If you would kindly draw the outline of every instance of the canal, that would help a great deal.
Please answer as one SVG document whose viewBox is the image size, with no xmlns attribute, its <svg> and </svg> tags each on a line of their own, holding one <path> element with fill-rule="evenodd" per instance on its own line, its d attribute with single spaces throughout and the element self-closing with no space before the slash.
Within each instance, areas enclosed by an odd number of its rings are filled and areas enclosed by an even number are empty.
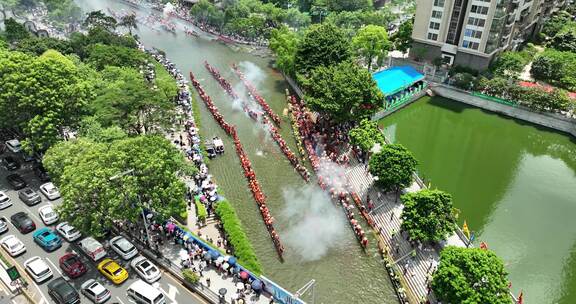
<svg viewBox="0 0 576 304">
<path fill-rule="evenodd" d="M 419 174 L 434 187 L 452 193 L 455 205 L 461 212 L 459 220 L 461 225 L 465 219 L 477 236 L 476 242 L 483 241 L 504 260 L 512 282 L 512 290 L 517 296 L 522 289 L 527 303 L 576 303 L 576 225 L 574 218 L 576 211 L 576 141 L 571 137 L 516 120 L 511 119 L 438 97 L 426 97 L 379 122 L 391 140 L 403 144 L 414 153 L 419 161 Z"/>
<path fill-rule="evenodd" d="M 200 104 L 202 134 L 204 138 L 218 136 L 223 139 L 227 150 L 225 155 L 211 161 L 209 167 L 221 190 L 236 208 L 264 268 L 264 275 L 293 293 L 313 278 L 317 281 L 315 289 L 316 303 L 397 303 L 389 278 L 378 254 L 375 239 L 371 239 L 371 247 L 366 254 L 360 247 L 345 219 L 343 211 L 335 207 L 331 202 L 317 187 L 306 185 L 281 153 L 276 144 L 261 127 L 257 127 L 242 111 L 239 105 L 235 105 L 206 70 L 203 64 L 204 60 L 219 69 L 222 74 L 240 92 L 244 92 L 244 88 L 229 66 L 233 63 L 238 63 L 276 113 L 281 116 L 286 105 L 284 93 L 286 86 L 281 75 L 272 69 L 271 59 L 259 57 L 242 50 L 237 50 L 204 37 L 197 38 L 186 36 L 182 31 L 184 24 L 178 22 L 179 30 L 176 35 L 154 30 L 141 24 L 135 33 L 146 46 L 160 48 L 186 75 L 192 71 L 219 108 L 226 120 L 237 126 L 240 139 L 250 159 L 267 198 L 271 213 L 276 219 L 275 225 L 286 248 L 285 263 L 279 261 L 255 203 L 250 194 L 231 140 L 224 133 L 216 123 L 204 105 Z M 119 1 L 105 0 L 76 0 L 84 11 L 99 9 L 105 11 L 109 8 L 119 12 L 123 9 L 133 9 Z M 292 135 L 288 118 L 283 117 L 281 132 L 293 151 L 297 151 Z M 302 299 L 312 302 L 309 293 Z M 138 11 L 139 15 L 146 16 L 148 12 Z M 196 102 L 201 102 L 196 94 Z"/>
</svg>

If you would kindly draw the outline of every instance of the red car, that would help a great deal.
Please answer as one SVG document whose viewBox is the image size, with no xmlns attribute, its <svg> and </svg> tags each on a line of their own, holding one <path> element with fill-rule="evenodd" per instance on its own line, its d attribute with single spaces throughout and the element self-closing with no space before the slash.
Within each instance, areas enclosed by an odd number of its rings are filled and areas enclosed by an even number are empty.
<svg viewBox="0 0 576 304">
<path fill-rule="evenodd" d="M 82 275 L 87 272 L 87 268 L 81 260 L 79 256 L 74 253 L 68 253 L 60 258 L 59 261 L 60 266 L 65 273 L 71 278 L 76 278 Z"/>
</svg>

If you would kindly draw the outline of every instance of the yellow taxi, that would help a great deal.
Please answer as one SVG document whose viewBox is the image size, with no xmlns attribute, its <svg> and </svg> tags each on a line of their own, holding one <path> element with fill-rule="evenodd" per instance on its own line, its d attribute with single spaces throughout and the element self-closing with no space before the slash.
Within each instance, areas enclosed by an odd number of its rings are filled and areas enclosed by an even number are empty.
<svg viewBox="0 0 576 304">
<path fill-rule="evenodd" d="M 106 258 L 99 263 L 97 267 L 100 272 L 107 278 L 115 284 L 120 284 L 125 281 L 128 277 L 128 272 L 117 263 L 113 260 L 109 258 Z"/>
</svg>

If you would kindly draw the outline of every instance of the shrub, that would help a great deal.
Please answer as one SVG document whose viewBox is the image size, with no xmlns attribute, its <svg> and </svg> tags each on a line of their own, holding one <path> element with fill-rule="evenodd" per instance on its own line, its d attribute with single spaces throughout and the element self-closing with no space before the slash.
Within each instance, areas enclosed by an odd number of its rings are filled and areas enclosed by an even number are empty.
<svg viewBox="0 0 576 304">
<path fill-rule="evenodd" d="M 184 278 L 188 283 L 195 284 L 199 282 L 200 278 L 198 274 L 189 269 L 184 269 L 182 272 L 182 274 Z"/>
<path fill-rule="evenodd" d="M 228 239 L 234 250 L 234 255 L 238 258 L 240 263 L 254 273 L 258 275 L 262 273 L 262 267 L 247 236 L 244 231 L 241 223 L 235 211 L 231 205 L 227 200 L 221 200 L 216 206 L 215 210 L 222 223 L 224 229 L 227 235 Z"/>
<path fill-rule="evenodd" d="M 464 72 L 460 73 L 458 73 L 454 75 L 451 79 L 451 84 L 454 86 L 462 89 L 467 90 L 473 89 L 476 79 L 472 74 Z"/>
<path fill-rule="evenodd" d="M 564 52 L 548 49 L 537 57 L 533 63 L 531 73 L 535 79 L 542 80 L 568 90 L 576 90 L 576 69 L 573 68 L 576 66 L 576 53 L 568 52 Z"/>
<path fill-rule="evenodd" d="M 196 212 L 199 223 L 200 222 L 204 223 L 207 217 L 207 211 L 205 205 L 201 202 L 200 202 L 199 198 L 196 197 L 195 200 Z"/>
</svg>

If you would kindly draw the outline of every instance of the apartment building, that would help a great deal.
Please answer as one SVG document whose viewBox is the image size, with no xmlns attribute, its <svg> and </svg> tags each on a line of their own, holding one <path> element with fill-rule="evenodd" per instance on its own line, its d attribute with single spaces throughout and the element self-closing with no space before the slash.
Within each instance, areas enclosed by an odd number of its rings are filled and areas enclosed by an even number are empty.
<svg viewBox="0 0 576 304">
<path fill-rule="evenodd" d="M 440 57 L 449 65 L 461 65 L 480 70 L 487 68 L 491 62 L 501 51 L 515 48 L 527 38 L 539 31 L 543 23 L 555 12 L 564 6 L 568 0 L 418 0 L 412 37 L 414 41 L 411 53 L 413 57 L 418 54 L 428 60 Z"/>
</svg>

